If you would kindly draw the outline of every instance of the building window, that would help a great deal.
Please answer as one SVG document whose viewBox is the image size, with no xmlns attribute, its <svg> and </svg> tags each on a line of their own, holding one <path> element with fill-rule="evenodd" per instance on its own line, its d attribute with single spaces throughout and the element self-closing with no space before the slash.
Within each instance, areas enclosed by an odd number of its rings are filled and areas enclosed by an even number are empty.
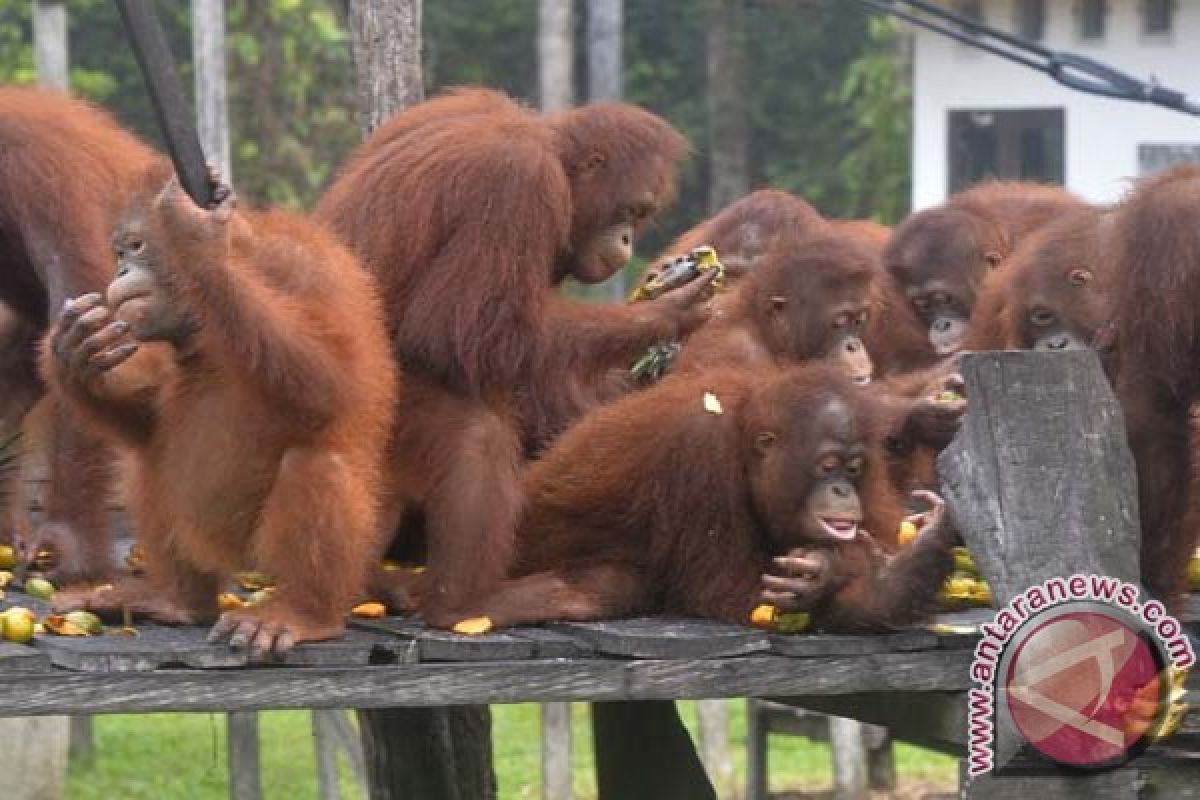
<svg viewBox="0 0 1200 800">
<path fill-rule="evenodd" d="M 1017 0 L 1015 7 L 1016 18 L 1015 27 L 1017 34 L 1032 41 L 1039 41 L 1043 38 L 1045 25 L 1045 0 Z"/>
<path fill-rule="evenodd" d="M 1080 38 L 1093 40 L 1103 38 L 1106 30 L 1107 14 L 1107 0 L 1080 0 L 1079 11 Z"/>
<path fill-rule="evenodd" d="M 1062 108 L 1010 110 L 962 110 L 949 112 L 948 155 L 949 193 L 955 193 L 987 179 L 1027 180 L 1061 185 L 1064 181 L 1065 145 L 1065 114 Z"/>
<path fill-rule="evenodd" d="M 1154 36 L 1164 36 L 1172 33 L 1174 9 L 1174 0 L 1143 0 L 1142 8 L 1143 28 L 1143 34 Z"/>
</svg>

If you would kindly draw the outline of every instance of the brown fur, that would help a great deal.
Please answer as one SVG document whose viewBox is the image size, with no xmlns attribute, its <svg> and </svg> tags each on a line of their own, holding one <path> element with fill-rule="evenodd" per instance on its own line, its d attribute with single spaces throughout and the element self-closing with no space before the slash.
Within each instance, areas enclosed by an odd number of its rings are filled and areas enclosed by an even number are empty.
<svg viewBox="0 0 1200 800">
<path fill-rule="evenodd" d="M 108 591 L 59 593 L 58 607 L 84 606 L 107 611 L 127 606 L 168 622 L 191 622 L 213 617 L 220 581 L 237 569 L 257 568 L 277 578 L 277 594 L 261 605 L 226 613 L 217 625 L 226 634 L 240 630 L 261 651 L 339 634 L 349 607 L 364 595 L 368 568 L 378 551 L 376 517 L 383 451 L 395 400 L 395 374 L 374 285 L 349 252 L 304 218 L 280 212 L 235 212 L 228 220 L 195 208 L 176 185 L 155 199 L 138 201 L 121 227 L 143 239 L 149 252 L 161 254 L 154 271 L 165 293 L 161 303 L 184 311 L 193 324 L 181 341 L 143 343 L 132 359 L 96 376 L 74 372 L 62 330 L 51 338 L 42 359 L 47 377 L 84 417 L 119 443 L 131 466 L 130 508 L 145 555 L 146 578 L 125 579 Z"/>
<path fill-rule="evenodd" d="M 1197 525 L 1189 524 L 1191 407 L 1200 397 L 1200 273 L 1200 168 L 1179 167 L 1141 182 L 1116 210 L 1108 254 L 1112 279 L 1115 384 L 1125 412 L 1130 443 L 1137 461 L 1142 533 L 1141 565 L 1143 582 L 1150 591 L 1168 602 L 1177 603 L 1185 591 L 1187 562 L 1196 545 Z"/>
<path fill-rule="evenodd" d="M 692 286 L 645 304 L 597 306 L 568 302 L 555 289 L 568 274 L 594 281 L 609 274 L 587 258 L 593 238 L 618 222 L 644 223 L 672 196 L 675 165 L 686 154 L 687 144 L 667 123 L 644 111 L 624 104 L 596 104 L 544 118 L 495 93 L 462 89 L 399 114 L 364 143 L 317 207 L 317 216 L 344 239 L 379 279 L 396 352 L 410 382 L 397 413 L 391 515 L 424 524 L 429 564 L 422 609 L 428 618 L 499 581 L 508 560 L 520 498 L 519 467 L 526 456 L 539 450 L 591 405 L 613 369 L 626 368 L 649 345 L 675 337 L 704 319 L 692 306 L 704 286 Z"/>
<path fill-rule="evenodd" d="M 1053 329 L 1066 331 L 1084 343 L 1092 344 L 1108 322 L 1112 276 L 1109 270 L 1110 262 L 1103 258 L 1105 223 L 1111 219 L 1111 213 L 1103 209 L 1087 206 L 1071 210 L 1028 237 L 1017 247 L 1008 266 L 988 276 L 973 312 L 966 350 L 1032 349 L 1038 338 L 1045 333 L 1046 321 L 1039 325 L 1035 312 L 1052 313 L 1055 321 L 1049 324 Z"/>
<path fill-rule="evenodd" d="M 988 182 L 955 195 L 942 206 L 913 214 L 896 228 L 883 255 L 885 265 L 896 279 L 903 292 L 910 297 L 930 291 L 931 283 L 949 294 L 954 304 L 964 316 L 970 316 L 982 283 L 989 271 L 1003 265 L 1022 239 L 1062 214 L 1080 206 L 1082 201 L 1060 188 L 1018 182 Z"/>
<path fill-rule="evenodd" d="M 693 376 L 677 376 L 592 413 L 561 438 L 545 457 L 531 465 L 525 481 L 528 505 L 520 527 L 516 562 L 508 584 L 470 609 L 500 625 L 556 619 L 594 619 L 639 614 L 676 613 L 744 623 L 761 599 L 763 575 L 773 570 L 772 559 L 803 547 L 831 552 L 838 577 L 827 594 L 812 604 L 816 625 L 828 629 L 879 629 L 912 621 L 927 611 L 941 577 L 949 571 L 948 546 L 924 546 L 889 563 L 878 547 L 862 534 L 853 542 L 815 543 L 800 535 L 794 521 L 807 504 L 816 471 L 814 412 L 835 400 L 845 406 L 862 441 L 868 443 L 866 472 L 856 481 L 870 531 L 895 530 L 902 520 L 901 503 L 891 488 L 872 432 L 878 423 L 870 396 L 858 391 L 826 365 L 784 371 L 712 371 Z M 718 397 L 723 413 L 706 411 L 701 400 L 708 391 Z M 768 452 L 760 448 L 764 431 L 775 437 Z"/>
<path fill-rule="evenodd" d="M 120 210 L 145 170 L 160 162 L 155 153 L 98 108 L 51 90 L 0 86 L 0 300 L 19 318 L 24 334 L 3 343 L 3 360 L 15 368 L 4 373 L 4 390 L 12 400 L 23 399 L 23 409 L 10 403 L 10 416 L 25 412 L 44 391 L 32 365 L 36 358 L 36 338 L 56 319 L 67 298 L 104 288 L 111 273 L 108 238 Z M 52 397 L 48 436 L 49 481 L 46 518 L 27 541 L 18 542 L 25 556 L 46 547 L 56 551 L 56 566 L 50 576 L 60 584 L 103 576 L 110 567 L 111 536 L 106 509 L 111 483 L 111 453 L 77 424 L 57 400 Z"/>
</svg>

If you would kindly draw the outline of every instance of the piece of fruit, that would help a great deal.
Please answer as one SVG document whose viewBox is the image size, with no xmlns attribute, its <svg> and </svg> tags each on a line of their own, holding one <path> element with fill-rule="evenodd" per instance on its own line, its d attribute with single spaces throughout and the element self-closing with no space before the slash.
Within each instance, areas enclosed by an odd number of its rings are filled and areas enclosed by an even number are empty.
<svg viewBox="0 0 1200 800">
<path fill-rule="evenodd" d="M 373 601 L 371 602 L 365 602 L 355 606 L 351 611 L 352 615 L 365 618 L 380 618 L 386 616 L 386 609 L 385 604 Z"/>
<path fill-rule="evenodd" d="M 960 401 L 964 399 L 963 396 L 952 390 L 943 390 L 934 395 L 934 402 L 940 404 L 952 404 Z"/>
<path fill-rule="evenodd" d="M 5 588 L 13 581 L 13 572 L 6 570 L 0 570 L 0 588 Z"/>
<path fill-rule="evenodd" d="M 68 611 L 64 616 L 65 620 L 77 626 L 92 635 L 98 634 L 102 632 L 104 627 L 100 618 L 95 614 L 91 612 L 83 610 Z"/>
<path fill-rule="evenodd" d="M 785 612 L 777 615 L 774 626 L 774 629 L 778 632 L 786 634 L 794 634 L 803 632 L 808 629 L 811 621 L 811 615 L 806 612 Z"/>
<path fill-rule="evenodd" d="M 750 615 L 750 624 L 756 627 L 767 628 L 773 626 L 778 615 L 778 610 L 775 606 L 768 604 L 760 604 L 753 609 Z"/>
<path fill-rule="evenodd" d="M 25 594 L 44 600 L 48 600 L 52 598 L 56 590 L 53 584 L 44 578 L 38 577 L 31 577 L 26 580 L 24 587 Z"/>
<path fill-rule="evenodd" d="M 238 596 L 230 592 L 223 592 L 218 597 L 218 606 L 221 611 L 229 611 L 238 610 L 247 604 Z"/>
<path fill-rule="evenodd" d="M 53 550 L 44 548 L 36 551 L 30 567 L 38 571 L 47 571 L 52 569 L 56 566 L 58 559 L 58 554 Z"/>
<path fill-rule="evenodd" d="M 1192 590 L 1200 590 L 1200 557 L 1193 556 L 1189 561 L 1188 568 L 1188 579 L 1189 585 Z"/>
<path fill-rule="evenodd" d="M 401 564 L 393 560 L 384 560 L 382 563 L 382 569 L 386 572 L 393 572 L 401 570 L 403 568 Z"/>
<path fill-rule="evenodd" d="M 260 572 L 240 572 L 235 575 L 235 579 L 242 589 L 249 591 L 254 591 L 266 588 L 273 587 L 275 583 L 274 579 L 270 576 Z"/>
<path fill-rule="evenodd" d="M 276 591 L 275 587 L 266 587 L 253 592 L 246 598 L 246 605 L 259 605 L 271 598 Z"/>
<path fill-rule="evenodd" d="M 14 568 L 17 562 L 15 549 L 10 545 L 0 545 L 0 569 L 6 570 L 10 570 Z"/>
<path fill-rule="evenodd" d="M 979 575 L 979 570 L 967 548 L 959 546 L 953 548 L 953 553 L 955 570 L 975 575 Z"/>
<path fill-rule="evenodd" d="M 911 521 L 906 519 L 901 524 L 897 536 L 897 540 L 900 545 L 908 545 L 916 538 L 918 531 L 917 526 Z"/>
<path fill-rule="evenodd" d="M 463 620 L 454 625 L 452 630 L 457 633 L 469 635 L 478 635 L 485 634 L 492 630 L 494 626 L 492 621 L 489 617 L 483 616 Z"/>
<path fill-rule="evenodd" d="M 0 626 L 2 626 L 2 635 L 4 640 L 20 644 L 27 643 L 33 638 L 35 630 L 35 616 L 28 609 L 12 608 L 0 618 Z M 27 613 L 11 613 L 14 611 L 22 611 Z"/>
<path fill-rule="evenodd" d="M 42 623 L 46 631 L 57 635 L 66 636 L 86 636 L 90 635 L 88 631 L 76 623 L 69 620 L 63 615 L 52 615 L 45 618 Z"/>
</svg>

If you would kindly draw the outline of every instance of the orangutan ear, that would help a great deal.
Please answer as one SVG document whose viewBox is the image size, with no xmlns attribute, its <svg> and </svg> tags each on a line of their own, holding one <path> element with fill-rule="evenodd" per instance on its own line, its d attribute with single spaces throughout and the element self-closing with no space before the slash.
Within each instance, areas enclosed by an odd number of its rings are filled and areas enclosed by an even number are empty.
<svg viewBox="0 0 1200 800">
<path fill-rule="evenodd" d="M 591 172 L 599 169 L 607 163 L 607 158 L 602 152 L 593 150 L 586 158 L 581 166 L 581 172 Z"/>
<path fill-rule="evenodd" d="M 761 431 L 755 437 L 755 447 L 756 451 L 759 455 L 763 455 L 772 448 L 775 443 L 777 438 L 775 433 L 770 431 Z"/>
</svg>

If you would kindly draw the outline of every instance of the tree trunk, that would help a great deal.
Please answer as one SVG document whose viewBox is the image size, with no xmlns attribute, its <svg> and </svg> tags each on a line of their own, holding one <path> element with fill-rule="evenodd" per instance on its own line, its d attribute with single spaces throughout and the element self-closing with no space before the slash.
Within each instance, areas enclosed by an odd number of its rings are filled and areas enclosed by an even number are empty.
<svg viewBox="0 0 1200 800">
<path fill-rule="evenodd" d="M 709 209 L 713 214 L 749 192 L 749 143 L 745 45 L 746 41 L 744 0 L 709 0 L 707 62 L 710 153 Z"/>
<path fill-rule="evenodd" d="M 421 59 L 421 34 L 422 0 L 350 0 L 348 8 L 348 24 L 352 37 L 352 50 L 355 67 L 358 101 L 364 132 L 369 134 L 393 115 L 423 100 L 424 94 Z"/>
<path fill-rule="evenodd" d="M 587 37 L 588 101 L 619 100 L 622 95 L 623 54 L 622 49 L 623 0 L 587 0 Z"/>
<path fill-rule="evenodd" d="M 622 95 L 623 54 L 622 47 L 623 15 L 623 0 L 587 0 L 587 30 L 588 100 L 593 102 L 619 100 Z M 620 270 L 608 283 L 610 301 L 623 301 L 628 291 L 628 277 L 625 270 Z"/>
<path fill-rule="evenodd" d="M 69 73 L 67 19 L 66 4 L 58 0 L 33 0 L 33 31 L 35 58 L 39 85 L 66 91 L 69 86 Z"/>
<path fill-rule="evenodd" d="M 207 160 L 219 169 L 224 181 L 233 182 L 227 97 L 224 0 L 192 0 L 192 22 L 193 56 L 198 134 Z"/>
<path fill-rule="evenodd" d="M 540 93 L 541 109 L 547 112 L 559 111 L 570 107 L 574 101 L 573 68 L 573 17 L 571 0 L 540 0 L 539 9 L 538 44 Z"/>
</svg>

